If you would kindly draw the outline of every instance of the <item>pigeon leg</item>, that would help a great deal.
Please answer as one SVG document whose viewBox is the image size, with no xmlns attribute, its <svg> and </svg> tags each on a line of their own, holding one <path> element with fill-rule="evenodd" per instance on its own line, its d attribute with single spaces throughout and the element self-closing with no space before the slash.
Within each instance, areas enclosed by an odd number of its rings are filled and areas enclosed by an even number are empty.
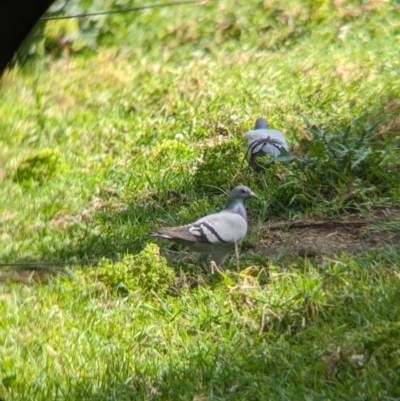
<svg viewBox="0 0 400 401">
<path fill-rule="evenodd" d="M 223 268 L 216 263 L 215 261 L 211 261 L 211 272 L 213 275 L 215 271 L 222 272 L 224 272 Z"/>
<path fill-rule="evenodd" d="M 200 266 L 205 273 L 208 274 L 208 271 L 206 267 L 205 263 L 209 255 L 206 253 L 200 253 L 198 260 Z"/>
</svg>

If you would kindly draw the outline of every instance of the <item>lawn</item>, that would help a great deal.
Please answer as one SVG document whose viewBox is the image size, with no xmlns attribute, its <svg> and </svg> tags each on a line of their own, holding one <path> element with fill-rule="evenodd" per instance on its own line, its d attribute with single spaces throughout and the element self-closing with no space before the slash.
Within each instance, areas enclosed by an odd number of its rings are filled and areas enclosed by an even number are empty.
<svg viewBox="0 0 400 401">
<path fill-rule="evenodd" d="M 32 59 L 11 68 L 2 76 L 0 88 L 0 324 L 0 400 L 252 400 L 400 400 L 400 163 L 398 158 L 400 125 L 399 1 L 219 0 L 203 4 L 168 7 L 96 18 L 103 30 L 93 48 L 85 44 L 88 35 L 77 38 L 69 52 L 47 46 Z M 249 231 L 238 253 L 224 263 L 224 273 L 206 274 L 184 248 L 145 235 L 158 227 L 185 224 L 222 208 L 231 187 L 247 184 L 260 198 L 248 201 Z M 284 159 L 259 172 L 252 171 L 244 160 L 243 137 L 261 115 L 288 137 L 293 158 Z M 42 33 L 48 42 L 66 22 L 50 22 Z"/>
</svg>

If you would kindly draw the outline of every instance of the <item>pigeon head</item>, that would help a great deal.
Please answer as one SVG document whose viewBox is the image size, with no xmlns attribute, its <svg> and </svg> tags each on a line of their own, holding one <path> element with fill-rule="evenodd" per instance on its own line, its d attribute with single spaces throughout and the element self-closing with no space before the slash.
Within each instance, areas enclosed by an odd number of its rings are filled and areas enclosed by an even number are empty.
<svg viewBox="0 0 400 401">
<path fill-rule="evenodd" d="M 254 129 L 256 130 L 259 129 L 266 129 L 268 128 L 268 124 L 265 118 L 258 118 L 256 121 Z"/>
<path fill-rule="evenodd" d="M 256 194 L 253 192 L 246 186 L 241 185 L 234 188 L 230 193 L 227 200 L 226 204 L 226 208 L 229 208 L 238 203 L 244 204 L 245 201 L 250 198 L 257 198 Z"/>
</svg>

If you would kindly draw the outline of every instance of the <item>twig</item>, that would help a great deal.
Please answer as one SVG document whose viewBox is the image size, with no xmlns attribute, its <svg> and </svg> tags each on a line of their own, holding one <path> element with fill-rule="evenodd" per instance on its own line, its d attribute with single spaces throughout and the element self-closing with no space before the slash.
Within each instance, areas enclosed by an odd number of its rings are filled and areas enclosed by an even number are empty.
<svg viewBox="0 0 400 401">
<path fill-rule="evenodd" d="M 59 20 L 63 19 L 82 18 L 95 16 L 124 13 L 138 11 L 149 9 L 160 8 L 185 5 L 196 4 L 202 5 L 207 3 L 209 1 L 217 1 L 215 0 L 184 0 L 180 1 L 174 1 L 169 3 L 159 4 L 155 4 L 132 7 L 124 9 L 103 11 L 89 13 L 85 13 L 73 15 L 53 16 L 43 17 L 39 19 L 40 21 Z"/>
<path fill-rule="evenodd" d="M 43 282 L 52 277 L 57 273 L 48 271 L 26 271 L 18 272 L 0 273 L 0 282 L 19 282 L 24 284 L 28 284 L 34 281 L 37 282 Z"/>
<path fill-rule="evenodd" d="M 268 230 L 272 231 L 281 229 L 308 228 L 331 228 L 347 226 L 354 226 L 358 227 L 384 221 L 393 220 L 393 218 L 384 217 L 380 218 L 361 220 L 348 220 L 342 221 L 338 220 L 326 221 L 299 220 L 293 221 L 285 221 L 273 223 L 266 224 Z"/>
<path fill-rule="evenodd" d="M 11 267 L 27 269 L 38 270 L 42 270 L 42 269 L 46 270 L 52 268 L 61 267 L 65 267 L 73 265 L 79 265 L 79 266 L 96 263 L 99 260 L 93 260 L 91 261 L 53 261 L 31 262 L 20 262 L 0 263 L 0 269 L 4 267 Z"/>
</svg>

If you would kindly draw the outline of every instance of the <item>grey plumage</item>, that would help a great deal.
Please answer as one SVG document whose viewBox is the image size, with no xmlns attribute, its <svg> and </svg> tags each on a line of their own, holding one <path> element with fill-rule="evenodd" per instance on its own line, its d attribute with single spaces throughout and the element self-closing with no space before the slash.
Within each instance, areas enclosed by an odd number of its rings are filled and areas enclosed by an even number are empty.
<svg viewBox="0 0 400 401">
<path fill-rule="evenodd" d="M 184 226 L 160 228 L 154 233 L 149 235 L 173 241 L 180 244 L 185 245 L 192 251 L 199 252 L 200 256 L 199 260 L 203 261 L 209 256 L 217 265 L 221 265 L 224 261 L 229 253 L 239 244 L 246 235 L 248 226 L 247 221 L 247 215 L 245 207 L 245 201 L 249 198 L 258 198 L 247 186 L 237 186 L 230 192 L 224 209 L 217 213 L 206 216 L 190 224 Z"/>
<path fill-rule="evenodd" d="M 248 140 L 248 146 L 246 154 L 246 158 L 250 165 L 256 164 L 256 158 L 262 156 L 269 154 L 273 157 L 277 157 L 281 155 L 283 149 L 288 152 L 288 146 L 285 137 L 281 131 L 269 128 L 267 121 L 263 118 L 257 118 L 255 125 L 254 130 L 248 131 L 245 135 Z"/>
</svg>

